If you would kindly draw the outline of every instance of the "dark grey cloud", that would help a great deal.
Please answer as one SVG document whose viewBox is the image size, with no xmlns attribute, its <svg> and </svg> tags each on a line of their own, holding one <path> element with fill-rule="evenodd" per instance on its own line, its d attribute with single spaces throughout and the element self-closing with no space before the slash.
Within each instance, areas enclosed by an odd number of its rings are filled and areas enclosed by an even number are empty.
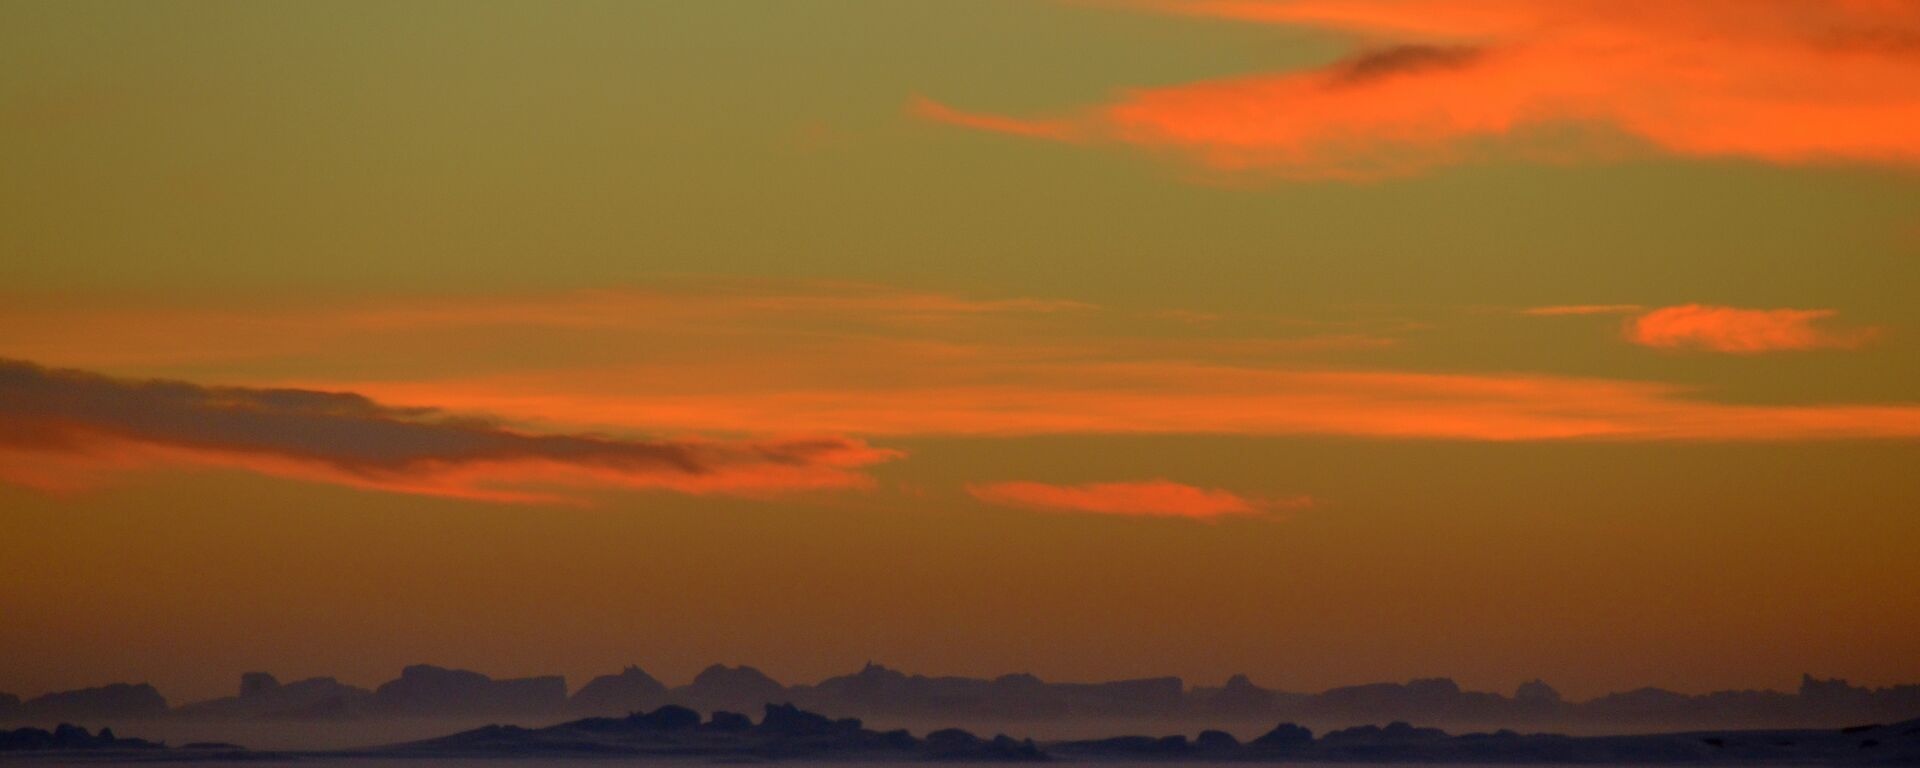
<svg viewBox="0 0 1920 768">
<path fill-rule="evenodd" d="M 645 485 L 650 476 L 668 487 L 698 485 L 701 480 L 733 476 L 750 485 L 756 470 L 774 470 L 796 485 L 831 485 L 850 468 L 892 456 L 854 439 L 833 437 L 774 441 L 642 440 L 589 434 L 531 434 L 488 419 L 452 415 L 435 409 L 386 406 L 354 393 L 203 385 L 179 381 L 116 378 L 78 370 L 52 369 L 21 361 L 0 359 L 0 445 L 24 450 L 77 451 L 104 440 L 243 455 L 264 455 L 316 465 L 349 475 L 378 478 L 437 473 L 466 466 L 535 461 L 572 469 L 599 471 L 625 483 Z M 808 480 L 809 468 L 826 474 Z"/>
<path fill-rule="evenodd" d="M 1406 44 L 1366 52 L 1336 64 L 1332 71 L 1332 83 L 1343 86 L 1361 84 L 1401 74 L 1437 70 L 1462 68 L 1471 65 L 1484 54 L 1481 48 L 1469 46 L 1442 46 Z"/>
</svg>

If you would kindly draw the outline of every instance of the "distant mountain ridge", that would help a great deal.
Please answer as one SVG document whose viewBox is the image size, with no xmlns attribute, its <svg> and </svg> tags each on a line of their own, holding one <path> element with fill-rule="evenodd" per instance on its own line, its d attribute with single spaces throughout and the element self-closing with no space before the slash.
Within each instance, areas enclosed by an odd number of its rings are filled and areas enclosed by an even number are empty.
<svg viewBox="0 0 1920 768">
<path fill-rule="evenodd" d="M 115 684 L 50 693 L 23 701 L 15 695 L 0 693 L 0 721 L 58 721 L 88 719 L 142 719 L 168 715 L 168 702 L 149 684 Z"/>
<path fill-rule="evenodd" d="M 590 717 L 537 728 L 495 724 L 442 736 L 377 747 L 324 751 L 254 752 L 226 742 L 191 743 L 176 749 L 147 740 L 118 738 L 105 728 L 98 735 L 66 723 L 51 731 L 29 728 L 0 732 L 0 753 L 150 760 L 422 759 L 426 760 L 612 758 L 720 762 L 757 762 L 786 759 L 867 762 L 1034 762 L 1063 758 L 1078 762 L 1459 764 L 1704 765 L 1920 765 L 1920 719 L 1836 729 L 1727 730 L 1584 737 L 1505 730 L 1456 735 L 1403 722 L 1338 729 L 1321 735 L 1286 721 L 1247 743 L 1222 730 L 1204 730 L 1195 737 L 1134 735 L 1046 742 L 997 735 L 989 739 L 958 728 L 940 728 L 920 737 L 905 729 L 874 731 L 855 718 L 833 718 L 786 704 L 766 704 L 758 724 L 745 714 L 719 710 L 704 720 L 697 711 L 674 705 L 620 717 Z"/>
<path fill-rule="evenodd" d="M 874 731 L 852 718 L 834 719 L 793 706 L 768 704 L 760 724 L 739 713 L 719 711 L 704 723 L 695 711 L 672 705 L 622 718 L 591 718 L 535 729 L 495 725 L 442 737 L 360 752 L 369 757 L 656 757 L 722 760 L 769 759 L 1029 762 L 1064 758 L 1082 760 L 1226 762 L 1633 764 L 1695 763 L 1740 764 L 1912 765 L 1920 762 L 1920 720 L 1839 729 L 1730 731 L 1587 737 L 1509 732 L 1458 734 L 1398 722 L 1341 729 L 1319 736 L 1293 723 L 1283 723 L 1246 744 L 1224 731 L 1208 730 L 1189 740 L 1186 736 L 1122 736 L 1041 744 L 1000 734 L 988 739 L 954 728 L 936 730 L 919 739 L 906 730 Z"/>
<path fill-rule="evenodd" d="M 761 721 L 757 724 L 744 714 L 718 710 L 705 720 L 694 710 L 672 704 L 620 718 L 588 718 L 537 729 L 492 725 L 443 737 L 364 751 L 366 756 L 451 757 L 542 756 L 611 756 L 728 759 L 772 759 L 787 758 L 896 760 L 1037 761 L 1047 759 L 1033 740 L 1017 741 L 1003 735 L 985 740 L 958 729 L 942 729 L 918 739 L 906 730 L 878 731 L 865 728 L 859 719 L 835 719 L 787 704 L 766 704 Z"/>
<path fill-rule="evenodd" d="M 677 704 L 699 712 L 755 710 L 767 704 L 789 703 L 842 716 L 920 720 L 1166 719 L 1348 723 L 1407 721 L 1474 727 L 1538 727 L 1599 722 L 1612 727 L 1665 729 L 1767 726 L 1829 726 L 1920 718 L 1920 684 L 1868 689 L 1839 680 L 1804 676 L 1798 691 L 1725 691 L 1693 695 L 1646 687 L 1578 702 L 1567 701 L 1542 680 L 1521 684 L 1512 695 L 1464 690 L 1446 677 L 1339 687 L 1314 694 L 1262 688 L 1240 674 L 1218 687 L 1188 686 L 1177 676 L 1088 683 L 1049 682 L 1025 673 L 988 678 L 914 675 L 870 663 L 857 672 L 828 678 L 812 685 L 786 685 L 750 666 L 711 665 L 684 686 L 668 686 L 637 666 L 594 678 L 572 693 L 559 675 L 499 680 L 477 672 L 421 664 L 405 667 L 398 678 L 369 690 L 324 677 L 285 683 L 266 673 L 243 674 L 237 695 L 170 708 L 153 686 L 121 684 L 54 693 L 26 700 L 0 693 L 0 721 L 44 724 L 78 721 L 124 722 L 162 718 L 263 721 L 315 721 L 404 717 L 510 717 L 552 720 L 570 716 L 619 715 Z"/>
</svg>

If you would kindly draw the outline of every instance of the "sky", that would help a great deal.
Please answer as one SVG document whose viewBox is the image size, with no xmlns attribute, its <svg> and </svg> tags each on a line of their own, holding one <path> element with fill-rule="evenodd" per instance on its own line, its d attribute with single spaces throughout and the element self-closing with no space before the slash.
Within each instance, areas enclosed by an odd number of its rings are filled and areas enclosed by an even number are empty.
<svg viewBox="0 0 1920 768">
<path fill-rule="evenodd" d="M 1171 674 L 1213 686 L 1235 672 L 1289 691 L 1434 675 L 1501 692 L 1539 676 L 1574 698 L 1633 688 L 1791 688 L 1805 672 L 1873 685 L 1920 681 L 1920 345 L 1920 8 L 1900 0 L 1567 0 L 793 0 L 789 2 L 0 2 L 0 613 L 0 690 L 24 695 L 117 681 L 151 681 L 176 702 L 226 694 L 245 670 L 375 685 L 416 661 L 581 682 L 633 662 L 674 683 L 712 662 L 747 663 L 794 683 L 881 663 L 914 672 L 1089 680 Z"/>
</svg>

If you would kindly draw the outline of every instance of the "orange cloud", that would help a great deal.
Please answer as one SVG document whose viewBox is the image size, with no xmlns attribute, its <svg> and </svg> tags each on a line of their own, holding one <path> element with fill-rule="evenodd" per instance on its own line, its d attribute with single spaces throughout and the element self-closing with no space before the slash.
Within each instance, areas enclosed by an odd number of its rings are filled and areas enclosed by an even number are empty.
<svg viewBox="0 0 1920 768">
<path fill-rule="evenodd" d="M 1006 436 L 1048 434 L 1164 434 L 1305 435 L 1488 441 L 1581 440 L 1810 440 L 1920 437 L 1920 404 L 1742 405 L 1703 401 L 1686 388 L 1646 382 L 1518 374 L 1465 375 L 1380 371 L 1300 370 L 1165 361 L 1057 363 L 967 360 L 965 365 L 935 364 L 891 385 L 806 386 L 643 368 L 564 371 L 463 380 L 357 383 L 352 385 L 395 403 L 439 403 L 449 408 L 507 413 L 565 424 L 696 431 L 779 432 L 914 436 Z M 920 360 L 899 360 L 894 364 L 910 369 Z M 676 372 L 684 381 L 663 387 Z"/>
<path fill-rule="evenodd" d="M 873 333 L 965 327 L 1015 317 L 1092 310 L 1082 302 L 1025 298 L 980 299 L 852 282 L 737 280 L 682 280 L 653 285 L 563 293 L 385 299 L 306 306 L 281 304 L 214 309 L 153 304 L 138 297 L 116 296 L 104 301 L 77 296 L 0 296 L 0 355 L 87 367 L 272 357 L 329 347 L 363 351 L 369 338 L 457 332 L 489 328 L 515 328 L 549 332 L 674 334 L 791 331 L 801 324 L 847 332 Z"/>
<path fill-rule="evenodd" d="M 268 475 L 387 491 L 501 502 L 579 502 L 572 490 L 619 488 L 750 495 L 797 490 L 862 487 L 872 483 L 858 468 L 896 458 L 900 454 L 843 438 L 736 441 L 696 440 L 644 441 L 580 434 L 531 434 L 468 418 L 453 418 L 430 408 L 386 406 L 355 394 L 306 390 L 209 387 L 174 381 L 133 381 L 0 359 L 0 481 L 56 492 L 87 488 L 118 472 L 157 467 L 204 467 L 240 469 Z"/>
<path fill-rule="evenodd" d="M 385 408 L 414 407 L 429 421 L 460 413 L 484 414 L 522 435 L 696 435 L 738 454 L 714 460 L 737 473 L 617 473 L 611 476 L 694 492 L 864 484 L 858 463 L 752 461 L 750 447 L 787 435 L 910 436 L 1005 436 L 1051 434 L 1214 434 L 1456 440 L 1808 440 L 1920 438 L 1920 402 L 1734 404 L 1713 402 L 1711 391 L 1642 381 L 1516 373 L 1423 373 L 1379 367 L 1395 340 L 1417 327 L 1404 318 L 1338 322 L 1281 318 L 1261 325 L 1239 315 L 1194 328 L 1135 313 L 1101 312 L 1068 302 L 1030 300 L 981 301 L 881 289 L 709 286 L 710 303 L 694 292 L 644 290 L 357 304 L 245 312 L 180 308 L 76 315 L 90 322 L 65 326 L 74 310 L 0 304 L 0 355 L 31 349 L 104 367 L 162 361 L 201 376 L 283 388 L 358 393 Z M 552 468 L 529 458 L 520 485 L 563 483 L 595 488 L 613 485 L 606 474 L 582 474 L 579 461 Z M 203 363 L 202 350 L 259 357 Z M 1279 332 L 1225 336 L 1220 327 Z M 877 449 L 849 441 L 844 456 Z M 434 476 L 460 480 L 459 472 L 443 467 Z"/>
<path fill-rule="evenodd" d="M 1655 348 L 1697 348 L 1723 352 L 1745 354 L 1775 351 L 1858 347 L 1876 334 L 1873 329 L 1837 330 L 1820 327 L 1817 322 L 1834 316 L 1837 312 L 1827 309 L 1806 310 L 1786 309 L 1763 310 L 1690 304 L 1654 310 L 1635 319 L 1627 328 L 1627 338 L 1634 343 Z"/>
<path fill-rule="evenodd" d="M 1682 3 L 1640 0 L 1229 0 L 1159 3 L 1169 12 L 1324 29 L 1354 38 L 1361 53 L 1315 70 L 1262 74 L 1126 92 L 1114 102 L 1064 118 L 1025 120 L 965 112 L 929 102 L 917 111 L 942 122 L 1041 138 L 1101 141 L 1176 150 L 1217 169 L 1313 179 L 1361 179 L 1408 174 L 1501 151 L 1560 161 L 1618 154 L 1620 135 L 1673 154 L 1695 157 L 1734 157 L 1782 164 L 1841 163 L 1920 167 L 1920 57 L 1920 5 L 1894 0 L 1702 0 Z M 1568 126 L 1579 136 L 1566 146 Z"/>
<path fill-rule="evenodd" d="M 1133 516 L 1172 517 L 1211 520 L 1226 516 L 1247 515 L 1284 509 L 1296 509 L 1312 506 L 1312 499 L 1304 497 L 1276 500 L 1249 499 L 1225 490 L 1201 488 L 1160 479 L 1141 482 L 1098 483 L 1070 486 L 1031 482 L 1006 482 L 968 486 L 969 493 L 979 500 L 992 504 L 1042 510 Z"/>
</svg>

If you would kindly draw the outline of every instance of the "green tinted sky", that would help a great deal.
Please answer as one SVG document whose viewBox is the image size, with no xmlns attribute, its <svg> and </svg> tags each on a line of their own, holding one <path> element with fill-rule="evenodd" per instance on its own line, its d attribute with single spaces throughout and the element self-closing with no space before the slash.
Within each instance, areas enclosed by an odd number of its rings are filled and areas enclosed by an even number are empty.
<svg viewBox="0 0 1920 768">
<path fill-rule="evenodd" d="M 138 676 L 197 697 L 256 667 L 371 681 L 411 660 L 581 676 L 635 660 L 673 678 L 714 660 L 748 661 L 802 679 L 875 658 L 920 671 L 1081 677 L 1252 672 L 1258 682 L 1304 688 L 1434 673 L 1497 689 L 1543 674 L 1578 695 L 1651 683 L 1686 689 L 1787 684 L 1802 670 L 1884 683 L 1914 678 L 1920 582 L 1901 555 L 1920 535 L 1913 471 L 1920 188 L 1911 163 L 1687 156 L 1632 139 L 1619 155 L 1548 162 L 1506 155 L 1358 182 L 1297 180 L 1203 168 L 1177 147 L 1031 140 L 917 117 L 916 97 L 1000 115 L 1080 114 L 1144 89 L 1333 66 L 1370 44 L 1345 29 L 1247 23 L 1062 1 L 619 3 L 0 2 L 0 314 L 0 358 L 210 384 L 327 386 L 554 430 L 739 434 L 741 423 L 591 415 L 595 402 L 737 391 L 756 396 L 836 387 L 929 411 L 947 384 L 1035 392 L 1036 414 L 1074 387 L 1229 395 L 1259 384 L 1085 378 L 1175 360 L 1240 369 L 1542 376 L 1673 385 L 1684 403 L 1889 407 L 1880 426 L 1745 437 L 1513 443 L 1364 431 L 1084 426 L 955 437 L 962 429 L 855 424 L 842 432 L 909 455 L 874 468 L 870 489 L 744 499 L 654 491 L 597 493 L 593 510 L 451 501 L 220 470 L 149 469 L 77 494 L 0 488 L 4 580 L 0 656 L 0 689 L 23 693 Z M 925 296 L 1067 300 L 1093 307 L 980 324 L 803 311 L 612 328 L 504 320 L 423 328 L 337 325 L 336 311 L 527 302 L 564 306 L 585 291 L 656 291 L 698 313 L 714 285 L 845 298 L 820 280 Z M 1757 355 L 1642 347 L 1622 338 L 1632 315 L 1521 316 L 1527 306 L 1696 304 L 1834 310 L 1821 326 L 1874 329 L 1870 341 Z M 992 507 L 967 495 L 969 484 L 1138 482 L 1159 478 L 1256 497 L 1313 496 L 1316 507 L 1275 520 L 1143 520 Z M 1227 344 L 1347 335 L 1381 343 L 1247 349 Z M 548 384 L 560 406 L 488 407 Z M 258 635 L 209 628 L 235 613 L 264 616 Z M 370 585 L 396 583 L 421 591 L 387 602 Z M 464 617 L 484 607 L 503 621 L 480 628 Z M 981 357 L 933 357 L 935 342 Z"/>
</svg>

